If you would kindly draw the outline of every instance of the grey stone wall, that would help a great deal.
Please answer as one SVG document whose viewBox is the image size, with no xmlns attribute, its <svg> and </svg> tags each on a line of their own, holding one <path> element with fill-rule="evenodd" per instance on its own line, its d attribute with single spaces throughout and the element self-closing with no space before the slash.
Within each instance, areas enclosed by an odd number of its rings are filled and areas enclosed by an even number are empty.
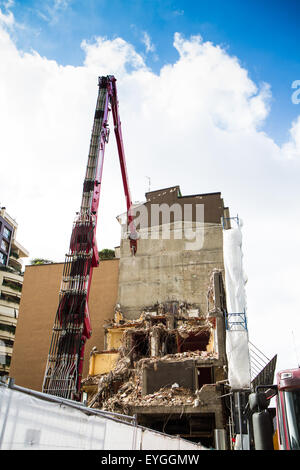
<svg viewBox="0 0 300 470">
<path fill-rule="evenodd" d="M 196 226 L 193 222 L 190 230 L 194 230 L 199 243 L 191 244 L 190 235 L 178 239 L 178 225 L 169 223 L 170 233 L 170 239 L 163 239 L 164 225 L 157 227 L 157 233 L 153 235 L 153 231 L 141 230 L 136 256 L 131 255 L 128 240 L 122 239 L 120 247 L 118 301 L 126 318 L 137 318 L 145 307 L 153 305 L 157 302 L 178 301 L 197 305 L 201 313 L 207 314 L 207 293 L 211 274 L 214 268 L 224 271 L 223 256 L 223 240 L 222 227 L 221 223 L 204 223 Z"/>
</svg>

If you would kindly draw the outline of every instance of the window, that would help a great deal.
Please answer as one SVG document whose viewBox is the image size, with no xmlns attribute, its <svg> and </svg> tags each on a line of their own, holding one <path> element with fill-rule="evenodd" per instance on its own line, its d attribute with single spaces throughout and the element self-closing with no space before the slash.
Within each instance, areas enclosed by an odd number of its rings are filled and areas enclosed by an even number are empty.
<svg viewBox="0 0 300 470">
<path fill-rule="evenodd" d="M 213 369 L 210 367 L 198 367 L 196 368 L 197 374 L 197 388 L 200 390 L 203 385 L 208 384 L 212 384 L 213 382 Z"/>
<path fill-rule="evenodd" d="M 10 240 L 11 236 L 11 230 L 10 230 L 6 227 L 4 227 L 3 231 L 3 235 L 6 239 Z"/>
<path fill-rule="evenodd" d="M 10 288 L 19 292 L 21 292 L 22 288 L 22 284 L 21 283 L 14 280 L 15 279 L 10 279 L 5 277 L 3 279 L 2 285 Z"/>
<path fill-rule="evenodd" d="M 5 365 L 9 367 L 10 367 L 11 361 L 11 356 L 6 355 L 5 360 Z"/>
<path fill-rule="evenodd" d="M 200 329 L 197 333 L 189 333 L 185 336 L 179 335 L 179 345 L 178 352 L 197 351 L 206 351 L 209 343 L 210 337 L 210 333 L 209 329 L 205 328 Z"/>
<path fill-rule="evenodd" d="M 20 303 L 20 297 L 17 296 L 9 293 L 3 292 L 1 292 L 0 297 L 2 299 L 9 302 Z"/>
<path fill-rule="evenodd" d="M 300 450 L 300 390 L 298 389 L 296 390 L 284 391 L 285 402 L 286 412 L 286 416 L 288 432 L 291 450 Z"/>
<path fill-rule="evenodd" d="M 1 249 L 7 253 L 8 253 L 9 246 L 8 242 L 3 239 L 1 241 Z"/>
<path fill-rule="evenodd" d="M 12 334 L 15 334 L 16 327 L 15 325 L 5 324 L 1 323 L 3 324 L 0 324 L 0 331 L 6 331 Z"/>
<path fill-rule="evenodd" d="M 9 339 L 2 339 L 4 340 L 0 340 L 0 346 L 3 345 L 1 346 L 12 348 L 14 344 L 14 341 L 13 341 Z"/>
<path fill-rule="evenodd" d="M 7 261 L 7 256 L 1 252 L 0 253 L 0 264 L 5 265 L 6 265 Z"/>
</svg>

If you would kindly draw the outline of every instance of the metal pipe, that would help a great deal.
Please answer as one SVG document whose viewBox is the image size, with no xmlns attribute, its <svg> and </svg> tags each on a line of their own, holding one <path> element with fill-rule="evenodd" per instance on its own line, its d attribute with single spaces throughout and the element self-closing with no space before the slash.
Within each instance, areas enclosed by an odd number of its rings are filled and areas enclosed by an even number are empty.
<svg viewBox="0 0 300 470">
<path fill-rule="evenodd" d="M 241 450 L 243 450 L 243 441 L 242 424 L 241 410 L 240 399 L 240 392 L 237 392 L 237 398 L 238 410 L 239 424 L 239 428 L 241 439 Z"/>
</svg>

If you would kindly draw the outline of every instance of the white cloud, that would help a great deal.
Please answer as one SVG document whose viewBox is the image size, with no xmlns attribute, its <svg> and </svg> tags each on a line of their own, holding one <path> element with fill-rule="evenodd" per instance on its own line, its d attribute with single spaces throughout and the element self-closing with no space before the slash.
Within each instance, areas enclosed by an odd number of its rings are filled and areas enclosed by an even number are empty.
<svg viewBox="0 0 300 470">
<path fill-rule="evenodd" d="M 283 157 L 286 159 L 291 159 L 300 158 L 300 116 L 298 116 L 298 117 L 292 124 L 290 131 L 290 140 L 283 145 L 282 150 Z"/>
<path fill-rule="evenodd" d="M 70 2 L 70 0 L 54 0 L 54 5 L 52 6 L 56 9 L 65 9 L 69 6 Z"/>
<path fill-rule="evenodd" d="M 71 0 L 48 0 L 46 1 L 41 3 L 40 8 L 40 9 L 36 11 L 37 13 L 43 20 L 52 25 L 56 24 L 59 20 L 61 14 L 70 6 L 71 2 Z"/>
<path fill-rule="evenodd" d="M 135 50 L 133 46 L 121 38 L 116 38 L 112 40 L 108 40 L 107 38 L 97 37 L 94 42 L 87 42 L 86 40 L 82 41 L 81 47 L 85 52 L 86 55 L 84 63 L 86 68 L 92 70 L 101 75 L 112 74 L 112 70 L 116 76 L 122 76 L 133 70 L 147 69 L 145 63 L 142 57 Z"/>
<path fill-rule="evenodd" d="M 174 16 L 183 16 L 184 14 L 184 10 L 182 10 L 176 9 L 178 10 L 174 10 L 173 13 Z"/>
<path fill-rule="evenodd" d="M 8 0 L 5 2 L 4 0 L 3 5 L 5 9 L 9 9 L 13 7 L 15 3 L 14 0 Z"/>
<path fill-rule="evenodd" d="M 5 8 L 6 12 L 5 14 L 0 8 L 0 26 L 5 27 L 12 28 L 15 22 L 14 16 L 12 12 L 8 9 L 14 4 L 12 2 L 8 2 L 4 5 L 4 10 Z"/>
<path fill-rule="evenodd" d="M 152 43 L 150 35 L 147 32 L 143 32 L 142 42 L 144 43 L 146 51 L 146 53 L 153 52 L 155 51 L 155 45 Z"/>
<path fill-rule="evenodd" d="M 291 125 L 290 140 L 281 147 L 262 130 L 270 111 L 271 88 L 268 84 L 255 84 L 237 59 L 221 48 L 196 36 L 186 39 L 178 33 L 174 35 L 174 46 L 178 52 L 177 62 L 162 67 L 159 74 L 153 73 L 132 45 L 121 38 L 110 39 L 102 38 L 81 42 L 86 57 L 81 67 L 63 66 L 36 53 L 21 53 L 3 27 L 0 31 L 0 104 L 1 202 L 19 223 L 19 241 L 30 250 L 31 257 L 42 257 L 62 261 L 68 248 L 73 218 L 80 205 L 81 193 L 97 91 L 98 75 L 115 74 L 117 79 L 124 143 L 133 200 L 142 200 L 148 185 L 144 175 L 151 177 L 152 190 L 180 183 L 183 194 L 190 194 L 220 191 L 234 216 L 238 212 L 244 221 L 244 241 L 245 267 L 249 280 L 247 288 L 251 340 L 269 356 L 279 349 L 286 367 L 292 353 L 286 347 L 291 326 L 299 338 L 297 267 L 300 263 L 298 205 L 298 195 L 300 155 L 300 117 Z M 113 131 L 106 150 L 98 227 L 99 248 L 112 247 L 119 244 L 119 229 L 115 216 L 124 210 L 125 204 L 114 136 Z"/>
</svg>

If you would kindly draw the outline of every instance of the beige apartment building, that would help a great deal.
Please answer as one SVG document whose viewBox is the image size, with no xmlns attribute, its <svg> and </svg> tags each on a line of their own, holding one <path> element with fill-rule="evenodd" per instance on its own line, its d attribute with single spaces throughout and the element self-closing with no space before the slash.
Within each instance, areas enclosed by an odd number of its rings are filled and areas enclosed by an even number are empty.
<svg viewBox="0 0 300 470">
<path fill-rule="evenodd" d="M 0 209 L 0 376 L 8 376 L 10 372 L 10 367 L 14 344 L 16 327 L 18 319 L 23 282 L 22 263 L 22 259 L 29 256 L 28 252 L 16 239 L 18 224 L 7 212 L 5 206 Z"/>
</svg>

